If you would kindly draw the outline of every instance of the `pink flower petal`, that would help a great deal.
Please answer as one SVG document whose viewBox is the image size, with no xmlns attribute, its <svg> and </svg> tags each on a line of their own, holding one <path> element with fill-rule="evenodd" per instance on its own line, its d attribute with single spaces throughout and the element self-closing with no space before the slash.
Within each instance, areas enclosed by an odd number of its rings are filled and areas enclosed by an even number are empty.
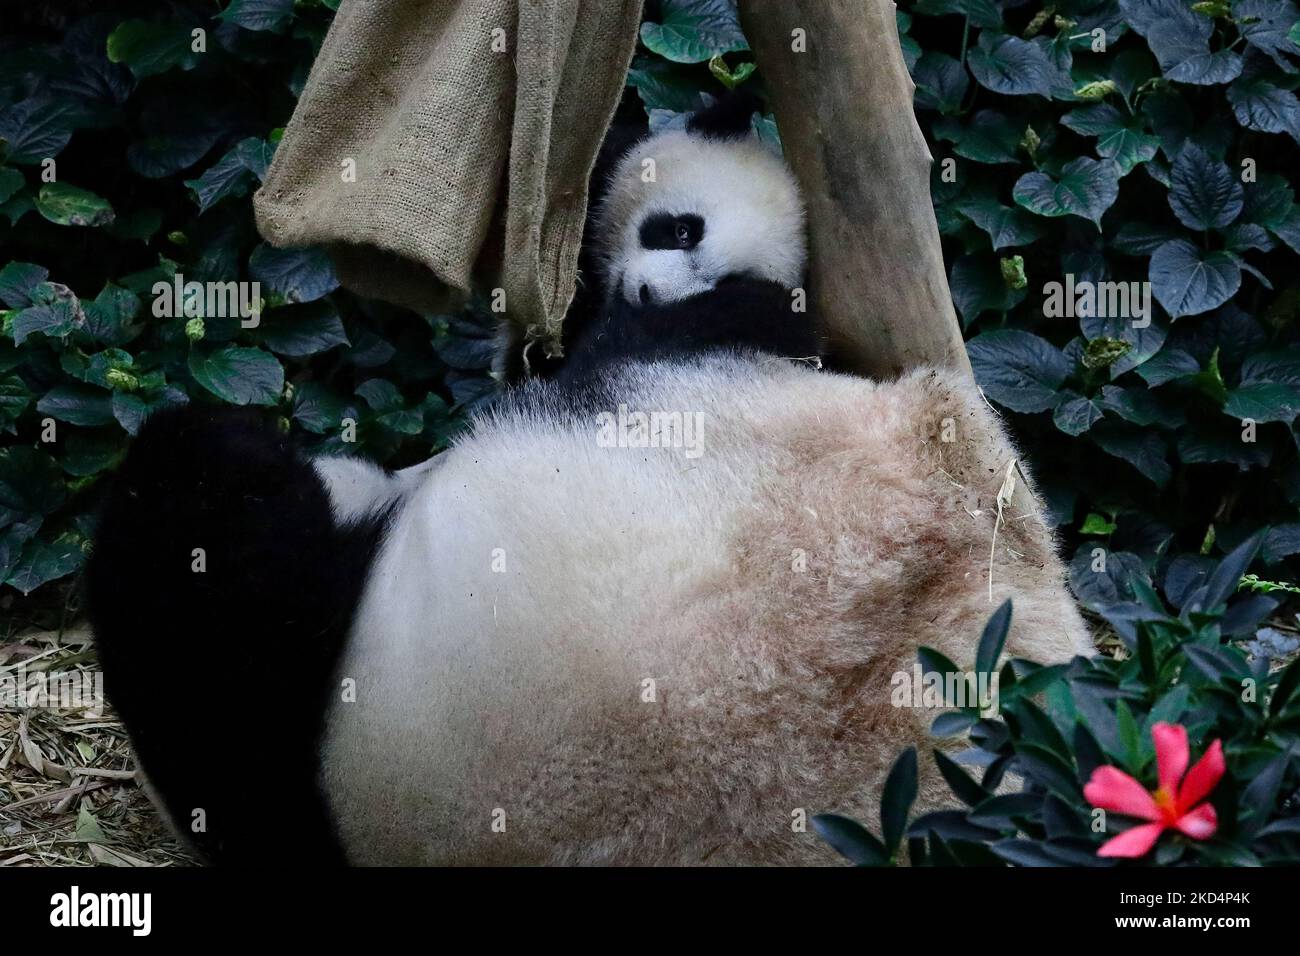
<svg viewBox="0 0 1300 956">
<path fill-rule="evenodd" d="M 1084 789 L 1085 798 L 1095 807 L 1147 820 L 1159 820 L 1161 815 L 1153 797 L 1139 782 L 1127 774 L 1112 766 L 1102 766 L 1095 769 Z"/>
<path fill-rule="evenodd" d="M 1217 815 L 1213 806 L 1207 802 L 1199 806 L 1179 819 L 1176 826 L 1179 831 L 1194 839 L 1201 840 L 1209 839 L 1217 831 Z"/>
<path fill-rule="evenodd" d="M 1164 829 L 1163 824 L 1151 823 L 1137 826 L 1130 829 L 1106 842 L 1098 851 L 1097 856 L 1104 857 L 1137 858 L 1149 852 L 1155 844 Z"/>
<path fill-rule="evenodd" d="M 1159 787 L 1173 798 L 1177 795 L 1179 786 L 1187 770 L 1190 755 L 1186 729 L 1182 726 L 1161 722 L 1153 726 L 1152 735 L 1157 759 Z"/>
<path fill-rule="evenodd" d="M 1181 813 L 1197 804 L 1212 791 L 1224 774 L 1226 767 L 1221 742 L 1216 739 L 1188 773 L 1177 796 L 1177 807 Z"/>
</svg>

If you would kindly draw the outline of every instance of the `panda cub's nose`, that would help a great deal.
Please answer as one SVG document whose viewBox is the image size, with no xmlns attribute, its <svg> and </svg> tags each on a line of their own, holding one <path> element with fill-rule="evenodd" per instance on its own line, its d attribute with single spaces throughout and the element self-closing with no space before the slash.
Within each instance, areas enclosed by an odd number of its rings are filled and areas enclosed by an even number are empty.
<svg viewBox="0 0 1300 956">
<path fill-rule="evenodd" d="M 641 304 L 646 305 L 650 303 L 651 299 L 651 294 L 649 286 L 646 284 L 642 284 L 639 289 L 639 297 Z"/>
</svg>

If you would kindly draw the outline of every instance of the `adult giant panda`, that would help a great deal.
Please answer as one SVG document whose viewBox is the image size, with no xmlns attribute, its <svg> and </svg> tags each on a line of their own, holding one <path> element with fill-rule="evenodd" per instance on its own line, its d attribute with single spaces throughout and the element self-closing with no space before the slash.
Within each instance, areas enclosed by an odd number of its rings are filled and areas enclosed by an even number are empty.
<svg viewBox="0 0 1300 956">
<path fill-rule="evenodd" d="M 106 506 L 88 573 L 90 606 L 108 689 L 166 816 L 209 859 L 220 862 L 319 861 L 369 863 L 789 863 L 831 861 L 835 855 L 798 821 L 812 811 L 869 812 L 888 767 L 906 744 L 926 744 L 932 712 L 896 706 L 895 674 L 908 674 L 922 643 L 965 665 L 994 600 L 1016 599 L 1008 653 L 1050 663 L 1088 648 L 1048 534 L 1033 516 L 1004 514 L 994 547 L 998 488 L 1016 451 L 965 377 L 928 368 L 882 383 L 818 370 L 816 329 L 795 305 L 806 258 L 802 204 L 784 162 L 723 111 L 706 111 L 683 130 L 660 132 L 635 145 L 617 166 L 595 222 L 606 306 L 582 332 L 559 376 L 509 390 L 448 452 L 396 474 L 352 458 L 304 459 L 279 432 L 241 414 L 193 407 L 153 415 L 126 459 Z M 935 803 L 941 789 L 927 777 L 921 803 Z"/>
</svg>

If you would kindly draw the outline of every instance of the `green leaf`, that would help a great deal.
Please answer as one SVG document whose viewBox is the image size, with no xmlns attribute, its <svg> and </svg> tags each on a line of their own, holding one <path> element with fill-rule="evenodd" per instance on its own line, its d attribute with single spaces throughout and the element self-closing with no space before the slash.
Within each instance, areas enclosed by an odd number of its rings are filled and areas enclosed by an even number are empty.
<svg viewBox="0 0 1300 956">
<path fill-rule="evenodd" d="M 50 515 L 61 507 L 66 497 L 66 489 L 61 470 L 53 458 L 44 451 L 21 446 L 0 448 L 0 508 L 6 508 L 24 515 Z"/>
<path fill-rule="evenodd" d="M 966 70 L 955 58 L 937 51 L 926 51 L 920 57 L 912 73 L 915 86 L 915 104 L 917 108 L 937 110 L 945 115 L 959 112 L 969 89 L 969 80 Z"/>
<path fill-rule="evenodd" d="M 1164 439 L 1157 433 L 1147 430 L 1140 430 L 1112 423 L 1107 423 L 1090 431 L 1090 437 L 1102 450 L 1133 465 L 1136 470 L 1159 487 L 1166 485 L 1173 473 L 1167 459 L 1167 450 Z"/>
<path fill-rule="evenodd" d="M 1127 115 L 1108 103 L 1099 103 L 1074 110 L 1062 117 L 1061 124 L 1080 134 L 1097 137 L 1096 149 L 1101 158 L 1114 160 L 1119 166 L 1121 178 L 1137 166 L 1154 158 L 1160 145 L 1159 137 L 1147 132 L 1140 116 Z"/>
<path fill-rule="evenodd" d="M 336 346 L 350 344 L 341 320 L 333 304 L 326 300 L 319 300 L 304 305 L 283 307 L 265 314 L 256 330 L 261 343 L 276 353 L 293 357 L 303 357 L 318 354 Z"/>
<path fill-rule="evenodd" d="M 1300 143 L 1300 103 L 1294 91 L 1279 87 L 1262 76 L 1248 76 L 1236 80 L 1228 89 L 1228 98 L 1238 122 L 1245 128 L 1270 133 L 1284 132 Z"/>
<path fill-rule="evenodd" d="M 327 386 L 317 382 L 307 382 L 297 388 L 294 395 L 293 418 L 304 428 L 316 434 L 324 434 L 337 432 L 346 416 L 356 417 L 356 411 L 346 399 L 331 392 Z"/>
<path fill-rule="evenodd" d="M 115 422 L 112 410 L 111 396 L 107 391 L 89 386 L 71 384 L 57 386 L 49 390 L 37 403 L 37 411 L 61 421 L 83 426 L 97 426 Z"/>
<path fill-rule="evenodd" d="M 1168 242 L 1159 247 L 1152 256 L 1149 275 L 1153 293 L 1161 305 L 1173 318 L 1204 313 L 1221 305 L 1235 295 L 1241 284 L 1240 262 L 1232 253 L 1221 251 L 1203 252 L 1190 241 L 1181 239 Z"/>
<path fill-rule="evenodd" d="M 1062 399 L 1053 412 L 1053 420 L 1057 428 L 1069 436 L 1076 436 L 1082 434 L 1103 417 L 1103 411 L 1094 400 L 1067 390 L 1062 395 Z"/>
<path fill-rule="evenodd" d="M 959 201 L 956 205 L 957 210 L 990 236 L 995 251 L 1003 248 L 1028 245 L 1042 238 L 1044 231 L 1042 224 L 1022 209 L 1005 206 L 992 196 L 978 196 Z"/>
<path fill-rule="evenodd" d="M 1013 197 L 1018 204 L 1039 215 L 1051 217 L 1074 215 L 1090 220 L 1100 229 L 1101 216 L 1114 202 L 1119 192 L 1119 167 L 1111 161 L 1097 161 L 1082 157 L 1065 164 L 1059 178 L 1055 181 L 1045 173 L 1033 172 L 1023 175 L 1013 187 Z"/>
<path fill-rule="evenodd" d="M 251 31 L 268 31 L 278 33 L 283 32 L 293 18 L 294 0 L 231 0 L 230 5 L 218 16 L 221 20 L 234 23 L 244 29 Z"/>
<path fill-rule="evenodd" d="M 110 62 L 125 64 L 138 79 L 162 73 L 177 67 L 189 71 L 196 66 L 201 55 L 192 50 L 193 41 L 190 26 L 179 22 L 155 22 L 136 19 L 121 23 L 107 38 L 107 57 Z"/>
<path fill-rule="evenodd" d="M 1012 603 L 1009 598 L 1001 604 L 986 624 L 977 647 L 975 667 L 977 673 L 993 673 L 1006 641 L 1012 614 Z"/>
<path fill-rule="evenodd" d="M 49 338 L 60 338 L 69 334 L 84 321 L 84 315 L 78 301 L 66 287 L 58 287 L 61 291 L 52 299 L 22 310 L 14 317 L 12 330 L 15 344 L 22 345 L 32 334 L 40 333 Z"/>
<path fill-rule="evenodd" d="M 1115 532 L 1116 524 L 1104 516 L 1091 511 L 1086 517 L 1079 530 L 1080 535 L 1096 534 L 1105 536 Z"/>
<path fill-rule="evenodd" d="M 974 807 L 984 804 L 991 795 L 984 788 L 967 774 L 965 770 L 943 752 L 937 749 L 933 751 L 936 764 L 941 774 L 956 797 L 969 806 Z"/>
<path fill-rule="evenodd" d="M 84 305 L 85 331 L 95 342 L 108 345 L 120 345 L 134 337 L 137 331 L 128 324 L 140 312 L 141 304 L 139 297 L 127 289 L 108 283 L 94 300 Z"/>
<path fill-rule="evenodd" d="M 255 185 L 264 178 L 274 146 L 255 136 L 241 141 L 198 178 L 184 181 L 184 185 L 190 189 L 201 213 L 205 212 L 221 199 L 243 197 Z"/>
<path fill-rule="evenodd" d="M 885 782 L 881 799 L 881 819 L 883 840 L 888 854 L 891 858 L 898 849 L 905 831 L 909 814 L 918 792 L 917 752 L 915 747 L 908 747 L 895 762 Z"/>
<path fill-rule="evenodd" d="M 1242 72 L 1242 57 L 1229 49 L 1210 52 L 1210 39 L 1214 29 L 1213 21 L 1194 12 L 1184 0 L 1121 0 L 1121 9 L 1129 24 L 1147 40 L 1161 67 L 1167 80 L 1198 85 L 1210 85 L 1230 82 Z"/>
<path fill-rule="evenodd" d="M 700 84 L 696 69 L 667 61 L 661 58 L 641 55 L 637 57 L 628 73 L 627 83 L 637 90 L 647 113 L 653 109 L 667 110 L 676 113 L 690 113 L 701 107 Z"/>
<path fill-rule="evenodd" d="M 996 111 L 990 110 L 981 110 L 972 117 L 969 123 L 964 125 L 957 118 L 947 118 L 934 122 L 932 129 L 937 138 L 954 143 L 954 152 L 961 157 L 987 164 L 1019 163 L 1017 152 L 1024 129 Z"/>
<path fill-rule="evenodd" d="M 278 400 L 284 384 L 283 369 L 273 355 L 256 348 L 227 347 L 205 354 L 197 350 L 191 351 L 188 362 L 189 370 L 199 384 L 223 400 L 238 405 L 254 404 L 271 405 Z"/>
<path fill-rule="evenodd" d="M 311 302 L 322 297 L 337 288 L 339 283 L 328 254 L 319 247 L 277 249 L 265 243 L 260 243 L 249 258 L 249 273 L 272 292 L 278 294 L 288 303 Z"/>
<path fill-rule="evenodd" d="M 1009 311 L 1022 301 L 1026 294 L 1024 290 L 1010 288 L 1003 279 L 1000 264 L 986 256 L 968 255 L 957 260 L 953 265 L 949 279 L 950 288 L 954 302 L 962 317 L 964 327 L 969 327 L 979 316 L 988 311 L 999 313 Z"/>
<path fill-rule="evenodd" d="M 76 120 L 74 107 L 44 94 L 39 94 L 0 110 L 0 140 L 5 141 L 7 152 L 6 161 L 15 164 L 38 164 L 61 153 L 70 140 Z"/>
<path fill-rule="evenodd" d="M 18 170 L 6 167 L 0 167 L 0 203 L 5 202 L 26 184 L 22 173 Z"/>
<path fill-rule="evenodd" d="M 85 226 L 92 227 L 106 225 L 114 220 L 114 212 L 108 201 L 89 191 L 63 183 L 56 182 L 43 185 L 35 201 L 38 212 L 46 219 L 58 225 Z"/>
<path fill-rule="evenodd" d="M 859 823 L 848 818 L 834 814 L 817 814 L 811 820 L 815 831 L 834 849 L 857 866 L 884 866 L 889 864 L 889 854 L 882 843 Z"/>
<path fill-rule="evenodd" d="M 85 559 L 80 538 L 71 533 L 66 533 L 49 542 L 39 537 L 27 542 L 17 564 L 5 581 L 26 596 L 41 585 L 73 573 L 81 567 Z"/>
<path fill-rule="evenodd" d="M 1051 97 L 1056 69 L 1040 46 L 1013 36 L 997 34 L 991 31 L 982 31 L 977 46 L 969 50 L 967 60 L 971 73 L 979 84 L 994 92 L 1009 95 L 1037 94 L 1046 97 Z"/>
<path fill-rule="evenodd" d="M 383 379 L 374 378 L 364 382 L 356 388 L 356 394 L 365 400 L 372 409 L 378 412 L 389 412 L 401 409 L 404 403 L 400 390 L 393 383 Z"/>
<path fill-rule="evenodd" d="M 1198 231 L 1225 227 L 1236 219 L 1243 209 L 1244 195 L 1242 187 L 1226 164 L 1215 160 L 1203 149 L 1189 140 L 1185 143 L 1174 161 L 1171 172 L 1171 185 L 1168 201 L 1177 218 L 1187 227 Z"/>
<path fill-rule="evenodd" d="M 1288 73 L 1296 73 L 1296 65 L 1285 56 L 1300 56 L 1300 9 L 1289 0 L 1235 0 L 1232 11 L 1234 22 L 1248 45 L 1270 56 L 1277 66 Z"/>
<path fill-rule="evenodd" d="M 10 308 L 23 308 L 34 304 L 31 293 L 48 278 L 48 271 L 43 267 L 33 264 L 14 261 L 5 265 L 0 271 L 0 301 Z"/>
<path fill-rule="evenodd" d="M 997 330 L 983 333 L 968 343 L 968 352 L 979 385 L 989 397 L 1008 408 L 1023 413 L 1041 412 L 1054 407 L 1058 401 L 1057 392 L 1071 370 L 1071 364 L 1061 351 L 1040 337 L 1020 330 Z"/>
<path fill-rule="evenodd" d="M 686 63 L 706 62 L 716 55 L 750 49 L 739 24 L 734 3 L 729 0 L 662 0 L 660 23 L 642 23 L 640 34 L 642 41 L 648 49 L 671 61 Z"/>
</svg>

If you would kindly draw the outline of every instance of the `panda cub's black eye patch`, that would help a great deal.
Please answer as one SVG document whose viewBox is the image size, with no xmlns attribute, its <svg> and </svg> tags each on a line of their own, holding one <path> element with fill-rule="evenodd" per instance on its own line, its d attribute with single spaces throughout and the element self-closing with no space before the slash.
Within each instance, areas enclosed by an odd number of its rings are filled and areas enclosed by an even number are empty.
<svg viewBox="0 0 1300 956">
<path fill-rule="evenodd" d="M 705 222 L 702 217 L 692 214 L 674 215 L 666 213 L 656 213 L 646 218 L 642 223 L 639 230 L 639 236 L 642 247 L 648 249 L 671 250 L 675 249 L 686 250 L 694 248 L 703 239 Z"/>
</svg>

